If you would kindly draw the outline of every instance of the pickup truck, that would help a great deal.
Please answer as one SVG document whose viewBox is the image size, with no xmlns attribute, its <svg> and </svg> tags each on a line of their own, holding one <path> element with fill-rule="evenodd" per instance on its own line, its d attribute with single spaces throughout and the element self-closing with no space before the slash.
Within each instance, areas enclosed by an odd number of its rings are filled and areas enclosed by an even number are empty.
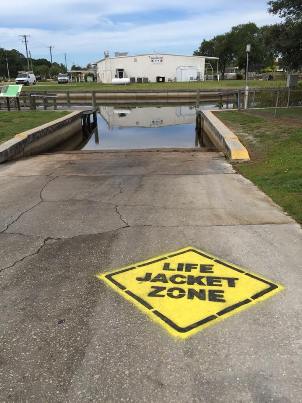
<svg viewBox="0 0 302 403">
<path fill-rule="evenodd" d="M 67 73 L 59 73 L 57 79 L 58 84 L 65 83 L 69 83 L 69 77 Z"/>
</svg>

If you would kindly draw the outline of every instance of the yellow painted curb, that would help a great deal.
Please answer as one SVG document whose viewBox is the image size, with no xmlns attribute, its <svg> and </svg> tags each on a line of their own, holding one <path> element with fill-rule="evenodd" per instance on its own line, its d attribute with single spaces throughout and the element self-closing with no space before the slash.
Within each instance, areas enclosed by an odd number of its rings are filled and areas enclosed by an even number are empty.
<svg viewBox="0 0 302 403">
<path fill-rule="evenodd" d="M 230 160 L 235 161 L 249 161 L 250 159 L 249 154 L 247 150 L 242 144 L 239 140 L 235 133 L 228 128 L 212 111 L 200 111 L 201 116 L 203 120 L 203 129 L 215 146 L 227 156 Z"/>
</svg>

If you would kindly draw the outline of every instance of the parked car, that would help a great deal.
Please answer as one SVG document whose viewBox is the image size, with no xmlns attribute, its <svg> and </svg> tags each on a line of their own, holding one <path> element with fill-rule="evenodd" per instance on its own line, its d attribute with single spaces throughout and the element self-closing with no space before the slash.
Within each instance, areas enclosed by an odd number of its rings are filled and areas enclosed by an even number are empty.
<svg viewBox="0 0 302 403">
<path fill-rule="evenodd" d="M 18 84 L 31 85 L 35 85 L 37 80 L 36 79 L 35 75 L 31 72 L 19 72 L 17 78 L 15 79 L 15 83 Z"/>
<path fill-rule="evenodd" d="M 69 81 L 69 77 L 67 73 L 59 73 L 57 79 L 58 84 L 65 83 L 69 83 L 70 79 Z"/>
</svg>

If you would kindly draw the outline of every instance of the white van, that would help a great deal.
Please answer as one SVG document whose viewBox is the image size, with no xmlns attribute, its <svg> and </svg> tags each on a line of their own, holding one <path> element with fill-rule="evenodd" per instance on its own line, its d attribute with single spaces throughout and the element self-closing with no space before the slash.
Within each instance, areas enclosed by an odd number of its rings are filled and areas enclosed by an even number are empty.
<svg viewBox="0 0 302 403">
<path fill-rule="evenodd" d="M 15 80 L 16 84 L 33 85 L 37 84 L 36 83 L 36 78 L 33 72 L 19 72 L 17 77 Z"/>
</svg>

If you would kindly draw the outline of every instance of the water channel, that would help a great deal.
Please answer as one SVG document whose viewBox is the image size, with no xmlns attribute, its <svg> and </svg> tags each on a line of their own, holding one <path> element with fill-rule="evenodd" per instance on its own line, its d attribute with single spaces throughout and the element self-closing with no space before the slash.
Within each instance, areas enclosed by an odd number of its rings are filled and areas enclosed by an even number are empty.
<svg viewBox="0 0 302 403">
<path fill-rule="evenodd" d="M 87 139 L 76 139 L 61 146 L 59 150 L 63 151 L 75 149 L 90 150 L 112 150 L 135 149 L 178 148 L 199 148 L 205 151 L 210 151 L 215 149 L 210 141 L 205 134 L 200 135 L 196 129 L 196 114 L 197 108 L 195 104 L 189 105 L 142 105 L 144 106 L 122 104 L 121 106 L 111 105 L 101 105 L 98 107 L 97 122 L 97 127 Z M 202 109 L 213 109 L 213 105 L 205 105 Z"/>
</svg>

